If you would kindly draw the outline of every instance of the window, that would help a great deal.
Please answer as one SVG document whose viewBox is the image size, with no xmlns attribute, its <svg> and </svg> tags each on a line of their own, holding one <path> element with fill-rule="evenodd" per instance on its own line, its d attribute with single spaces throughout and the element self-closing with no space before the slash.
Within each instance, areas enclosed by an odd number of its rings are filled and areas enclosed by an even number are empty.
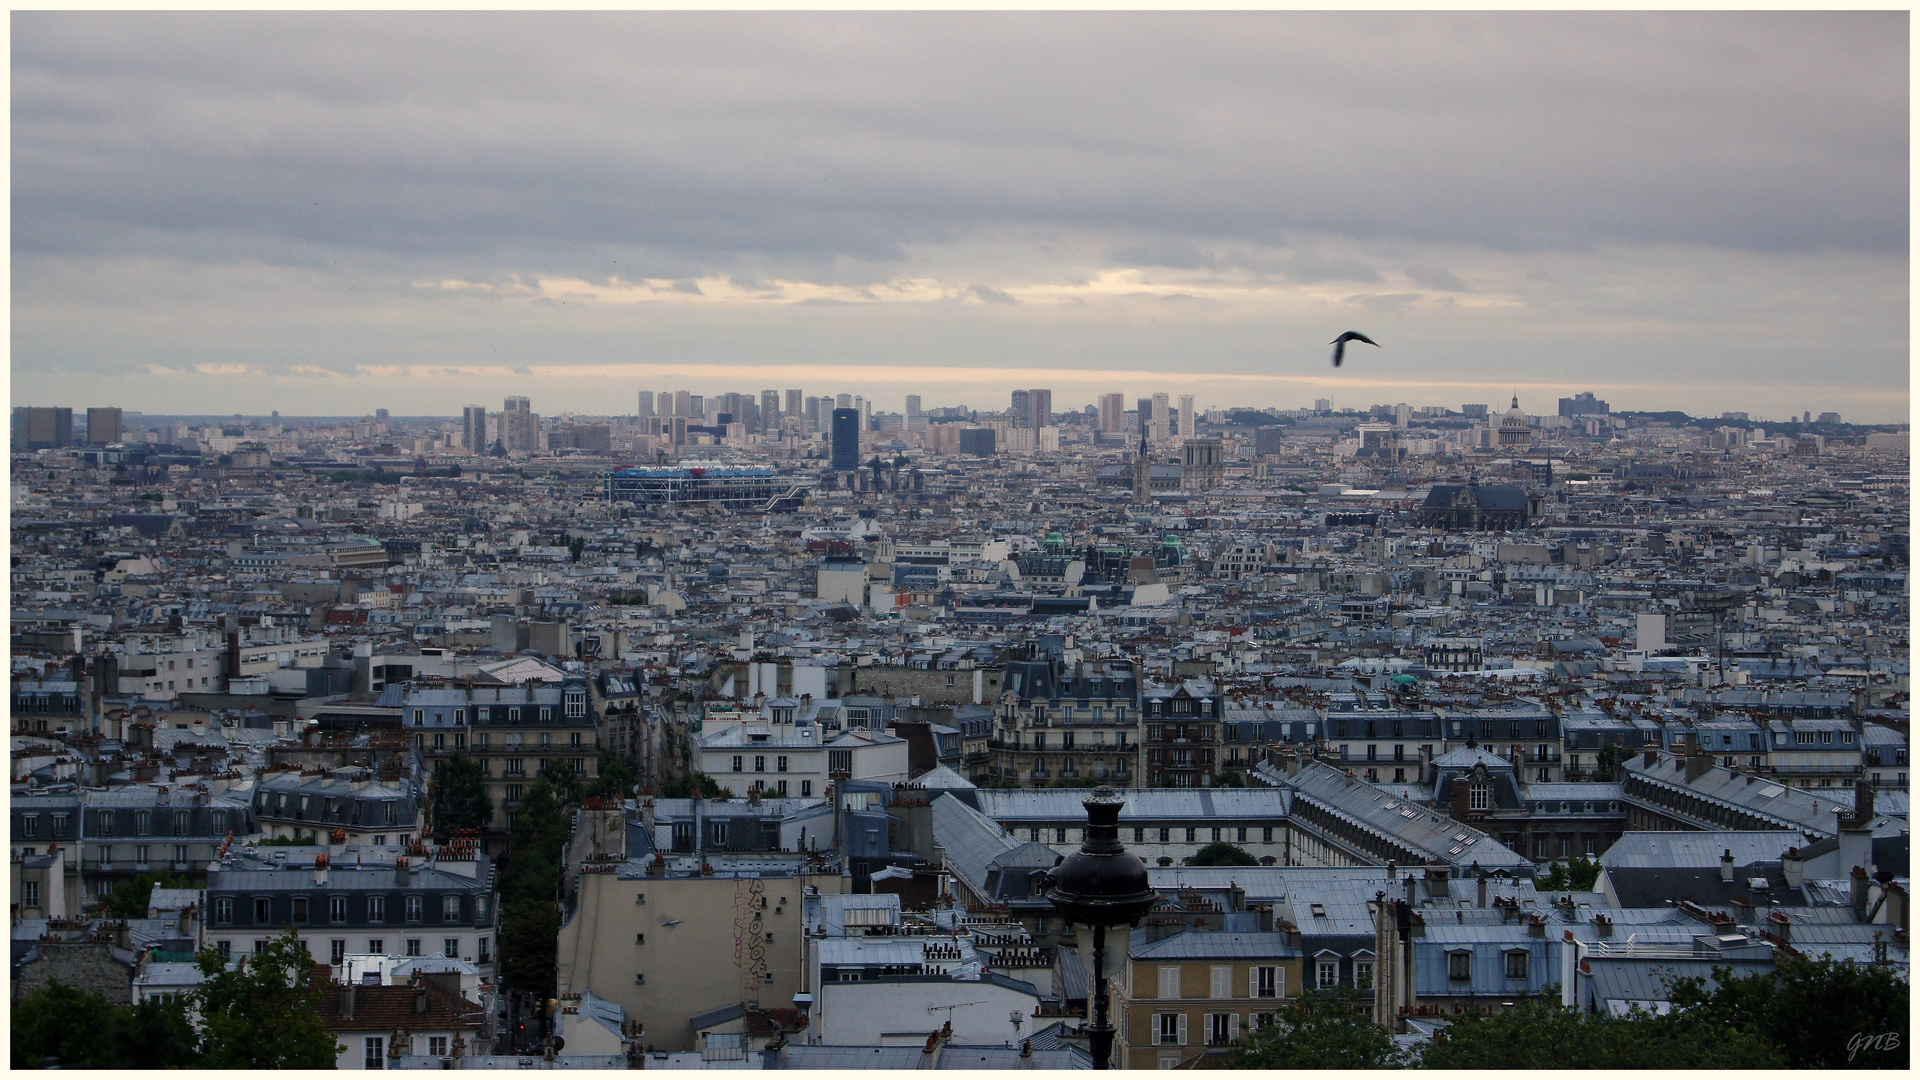
<svg viewBox="0 0 1920 1080">
<path fill-rule="evenodd" d="M 812 797 L 812 780 L 802 780 L 800 791 L 801 797 Z"/>
<path fill-rule="evenodd" d="M 405 955 L 412 957 L 418 957 L 422 955 L 422 939 L 406 939 L 405 944 Z"/>
<path fill-rule="evenodd" d="M 384 1036 L 369 1036 L 364 1039 L 364 1051 L 363 1068 L 370 1070 L 381 1070 L 385 1069 L 384 1058 Z"/>
<path fill-rule="evenodd" d="M 344 923 L 347 918 L 347 898 L 341 894 L 328 897 L 328 913 L 329 921 L 333 923 Z"/>
<path fill-rule="evenodd" d="M 98 859 L 99 865 L 101 869 L 110 869 L 112 861 L 112 850 L 111 846 L 102 845 L 98 850 L 99 854 Z"/>
<path fill-rule="evenodd" d="M 22 837 L 27 838 L 37 838 L 38 832 L 39 814 L 27 814 L 22 816 Z"/>
<path fill-rule="evenodd" d="M 756 755 L 754 759 L 754 770 L 757 774 L 766 772 L 766 757 L 763 755 Z"/>
<path fill-rule="evenodd" d="M 1275 966 L 1258 966 L 1253 969 L 1253 992 L 1250 996 L 1257 998 L 1274 998 L 1280 996 L 1280 975 L 1282 970 Z"/>
<path fill-rule="evenodd" d="M 223 958 L 231 955 L 231 946 L 232 944 L 230 940 L 217 940 L 214 945 Z"/>
<path fill-rule="evenodd" d="M 255 897 L 253 901 L 253 924 L 258 925 L 268 925 L 271 921 L 271 899 L 266 897 Z"/>
<path fill-rule="evenodd" d="M 265 953 L 270 943 L 269 939 L 258 939 L 253 942 L 253 951 L 255 955 L 260 955 Z"/>
<path fill-rule="evenodd" d="M 1208 1014 L 1207 1021 L 1208 1025 L 1207 1042 L 1209 1046 L 1224 1046 L 1232 1043 L 1237 1026 L 1237 1014 L 1227 1013 Z"/>
<path fill-rule="evenodd" d="M 373 895 L 367 898 L 367 921 L 374 924 L 383 923 L 385 919 L 385 896 Z"/>
<path fill-rule="evenodd" d="M 777 771 L 783 773 L 788 771 L 789 760 L 788 756 L 782 755 L 777 757 L 776 762 Z"/>
<path fill-rule="evenodd" d="M 505 764 L 505 775 L 514 777 L 523 776 L 525 771 L 524 758 L 507 758 Z"/>
<path fill-rule="evenodd" d="M 213 913 L 215 925 L 231 925 L 233 920 L 233 912 L 232 899 L 228 897 L 217 897 L 213 903 Z"/>
<path fill-rule="evenodd" d="M 35 881 L 24 881 L 22 885 L 22 894 L 23 906 L 27 908 L 39 908 L 39 883 Z"/>
<path fill-rule="evenodd" d="M 1163 965 L 1158 967 L 1159 999 L 1180 999 L 1180 968 L 1176 965 Z"/>
<path fill-rule="evenodd" d="M 297 924 L 305 924 L 308 920 L 308 897 L 302 896 L 292 897 L 292 921 Z"/>
<path fill-rule="evenodd" d="M 480 937 L 477 942 L 477 962 L 484 964 L 490 962 L 489 941 L 488 937 Z"/>
<path fill-rule="evenodd" d="M 149 845 L 137 845 L 134 849 L 134 860 L 137 866 L 145 866 L 149 861 Z"/>
<path fill-rule="evenodd" d="M 1163 1045 L 1185 1045 L 1186 1018 L 1184 1014 L 1158 1014 L 1157 1021 L 1156 1043 Z"/>
<path fill-rule="evenodd" d="M 789 794 L 789 782 L 785 779 L 777 781 L 777 792 L 780 797 L 787 797 Z"/>
<path fill-rule="evenodd" d="M 570 734 L 570 746 L 575 749 L 582 747 L 582 733 L 578 732 L 574 732 Z"/>
<path fill-rule="evenodd" d="M 1505 958 L 1505 974 L 1508 979 L 1526 979 L 1529 974 L 1529 966 L 1530 954 L 1524 950 L 1510 950 L 1504 954 Z"/>
<path fill-rule="evenodd" d="M 1209 996 L 1214 999 L 1226 999 L 1232 997 L 1232 965 L 1212 965 L 1210 969 L 1210 979 Z"/>
<path fill-rule="evenodd" d="M 448 1055 L 448 1036 L 428 1036 L 428 1056 L 443 1057 Z"/>
<path fill-rule="evenodd" d="M 405 898 L 405 920 L 409 923 L 416 923 L 422 921 L 424 906 L 424 898 L 418 895 L 410 895 Z"/>
<path fill-rule="evenodd" d="M 1374 962 L 1369 960 L 1354 960 L 1354 985 L 1357 990 L 1371 990 L 1373 985 Z"/>
<path fill-rule="evenodd" d="M 737 773 L 744 771 L 744 755 L 733 755 L 731 761 L 732 771 Z"/>
<path fill-rule="evenodd" d="M 1467 980 L 1471 978 L 1471 951 L 1461 951 L 1448 952 L 1448 979 L 1453 980 Z"/>
<path fill-rule="evenodd" d="M 345 953 L 346 943 L 344 939 L 332 939 L 330 943 L 330 964 L 337 966 L 342 964 Z"/>
<path fill-rule="evenodd" d="M 68 827 L 68 815 L 63 813 L 52 815 L 52 837 L 57 838 L 63 838 L 67 835 Z"/>
<path fill-rule="evenodd" d="M 1135 827 L 1133 830 L 1133 839 L 1135 843 L 1143 843 L 1145 840 L 1145 829 L 1141 827 Z"/>
<path fill-rule="evenodd" d="M 372 938 L 368 940 L 367 953 L 378 955 L 384 954 L 384 940 L 379 938 Z"/>
<path fill-rule="evenodd" d="M 173 858 L 174 862 L 183 864 L 189 862 L 190 858 L 189 849 L 187 845 L 174 845 L 173 850 Z"/>
<path fill-rule="evenodd" d="M 1475 784 L 1470 786 L 1470 809 L 1477 810 L 1488 810 L 1490 805 L 1490 786 L 1483 784 Z"/>
<path fill-rule="evenodd" d="M 1322 989 L 1329 989 L 1338 985 L 1338 961 L 1333 959 L 1322 959 L 1317 964 L 1317 986 Z"/>
<path fill-rule="evenodd" d="M 1159 842 L 1164 844 L 1170 842 L 1171 832 L 1170 828 L 1161 828 L 1159 831 Z"/>
</svg>

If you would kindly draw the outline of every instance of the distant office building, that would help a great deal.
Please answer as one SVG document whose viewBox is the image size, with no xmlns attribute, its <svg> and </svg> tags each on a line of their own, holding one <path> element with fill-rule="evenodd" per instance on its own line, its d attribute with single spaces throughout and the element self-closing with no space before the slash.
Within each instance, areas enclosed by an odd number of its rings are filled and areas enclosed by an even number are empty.
<svg viewBox="0 0 1920 1080">
<path fill-rule="evenodd" d="M 1152 395 L 1152 419 L 1148 428 L 1148 435 L 1150 440 L 1157 443 L 1167 441 L 1171 432 L 1170 400 L 1169 393 L 1162 392 Z"/>
<path fill-rule="evenodd" d="M 1331 413 L 1333 406 L 1333 399 L 1316 399 L 1313 408 L 1314 412 L 1322 414 Z"/>
<path fill-rule="evenodd" d="M 375 414 L 375 419 L 383 424 L 390 419 L 390 413 L 388 409 L 384 408 L 377 408 Z"/>
<path fill-rule="evenodd" d="M 966 428 L 959 431 L 959 454 L 980 457 L 993 456 L 995 452 L 995 431 L 990 428 Z"/>
<path fill-rule="evenodd" d="M 1462 416 L 1471 419 L 1488 419 L 1490 415 L 1490 407 L 1486 404 L 1462 404 Z"/>
<path fill-rule="evenodd" d="M 1011 397 L 1010 418 L 1013 426 L 1017 428 L 1024 428 L 1029 427 L 1032 413 L 1031 392 L 1024 389 L 1012 390 Z"/>
<path fill-rule="evenodd" d="M 1609 403 L 1598 399 L 1590 392 L 1582 392 L 1574 397 L 1558 399 L 1558 415 L 1565 417 L 1589 415 L 1605 415 L 1610 413 Z"/>
<path fill-rule="evenodd" d="M 778 434 L 781 415 L 780 394 L 778 390 L 766 389 L 761 393 L 759 422 L 762 430 L 771 434 Z"/>
<path fill-rule="evenodd" d="M 1284 447 L 1285 428 L 1277 425 L 1261 426 L 1255 431 L 1255 455 L 1279 454 Z"/>
<path fill-rule="evenodd" d="M 501 441 L 508 452 L 522 452 L 531 453 L 537 449 L 537 429 L 530 407 L 530 399 L 523 396 L 506 397 L 500 421 Z"/>
<path fill-rule="evenodd" d="M 1839 424 L 1843 422 L 1840 413 L 1836 412 L 1823 412 L 1817 417 L 1817 422 L 1824 424 Z"/>
<path fill-rule="evenodd" d="M 692 397 L 688 391 L 681 390 L 673 392 L 673 409 L 671 415 L 682 417 L 691 417 L 695 415 L 692 409 Z"/>
<path fill-rule="evenodd" d="M 1181 395 L 1178 417 L 1178 433 L 1185 436 L 1191 437 L 1197 434 L 1197 426 L 1195 422 L 1194 399 L 1193 394 Z"/>
<path fill-rule="evenodd" d="M 928 425 L 927 417 L 924 412 L 921 395 L 906 395 L 906 409 L 904 422 L 907 431 L 925 431 Z"/>
<path fill-rule="evenodd" d="M 1136 412 L 1138 433 L 1144 435 L 1150 432 L 1154 414 L 1154 406 L 1152 398 L 1142 398 L 1137 400 Z"/>
<path fill-rule="evenodd" d="M 802 416 L 804 396 L 801 388 L 789 388 L 784 391 L 785 403 L 782 412 L 782 418 Z"/>
<path fill-rule="evenodd" d="M 123 432 L 122 409 L 115 407 L 92 407 L 87 410 L 88 442 L 93 445 L 100 446 L 121 442 Z"/>
<path fill-rule="evenodd" d="M 642 390 L 638 392 L 637 417 L 644 419 L 655 415 L 655 400 L 653 391 Z"/>
<path fill-rule="evenodd" d="M 837 409 L 853 408 L 853 395 L 846 393 L 836 394 L 834 408 Z"/>
<path fill-rule="evenodd" d="M 16 407 L 13 411 L 15 448 L 28 451 L 66 447 L 73 444 L 72 408 L 66 407 Z"/>
<path fill-rule="evenodd" d="M 1124 423 L 1124 395 L 1119 393 L 1109 393 L 1101 395 L 1098 405 L 1099 409 L 1099 429 L 1102 433 L 1123 434 L 1125 430 Z"/>
<path fill-rule="evenodd" d="M 1052 425 L 1053 414 L 1050 389 L 1029 389 L 1028 427 L 1035 431 Z"/>
<path fill-rule="evenodd" d="M 481 453 L 488 449 L 486 411 L 482 405 L 468 405 L 463 409 L 462 420 L 462 434 L 464 446 L 472 452 Z"/>
<path fill-rule="evenodd" d="M 833 472 L 856 472 L 860 466 L 860 414 L 855 408 L 834 408 L 831 414 L 831 461 Z"/>
<path fill-rule="evenodd" d="M 1404 429 L 1410 425 L 1413 411 L 1410 405 L 1402 402 L 1394 406 L 1394 426 Z"/>
<path fill-rule="evenodd" d="M 805 499 L 808 488 L 799 478 L 779 476 L 772 467 L 734 466 L 713 462 L 689 462 L 674 467 L 632 467 L 604 474 L 604 497 L 610 502 L 621 502 L 650 507 L 701 503 L 722 505 L 732 509 L 764 512 L 791 511 Z"/>
<path fill-rule="evenodd" d="M 822 426 L 821 413 L 823 399 L 816 396 L 809 396 L 805 398 L 803 414 L 804 428 L 805 433 L 810 434 L 819 432 Z"/>
</svg>

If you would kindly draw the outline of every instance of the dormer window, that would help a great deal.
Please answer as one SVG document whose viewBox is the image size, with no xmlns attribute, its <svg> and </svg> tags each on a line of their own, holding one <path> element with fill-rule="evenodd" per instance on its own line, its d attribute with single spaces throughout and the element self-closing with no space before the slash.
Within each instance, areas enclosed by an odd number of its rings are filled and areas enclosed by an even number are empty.
<svg viewBox="0 0 1920 1080">
<path fill-rule="evenodd" d="M 1491 808 L 1491 784 L 1475 783 L 1470 786 L 1470 810 L 1486 810 Z"/>
<path fill-rule="evenodd" d="M 576 719 L 584 717 L 586 713 L 587 696 L 584 690 L 569 690 L 564 693 L 563 703 L 565 716 L 569 719 Z"/>
</svg>

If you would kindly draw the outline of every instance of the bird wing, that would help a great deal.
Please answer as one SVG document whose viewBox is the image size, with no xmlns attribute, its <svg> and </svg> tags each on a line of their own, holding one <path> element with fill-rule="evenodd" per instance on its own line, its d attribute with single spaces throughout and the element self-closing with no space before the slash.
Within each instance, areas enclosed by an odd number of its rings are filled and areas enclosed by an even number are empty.
<svg viewBox="0 0 1920 1080">
<path fill-rule="evenodd" d="M 1374 341 L 1365 335 L 1354 331 L 1349 331 L 1345 336 L 1351 339 L 1360 341 L 1379 348 L 1378 343 Z"/>
<path fill-rule="evenodd" d="M 1334 342 L 1334 348 L 1332 356 L 1332 365 L 1336 368 L 1340 367 L 1342 363 L 1346 338 L 1344 336 Z"/>
</svg>

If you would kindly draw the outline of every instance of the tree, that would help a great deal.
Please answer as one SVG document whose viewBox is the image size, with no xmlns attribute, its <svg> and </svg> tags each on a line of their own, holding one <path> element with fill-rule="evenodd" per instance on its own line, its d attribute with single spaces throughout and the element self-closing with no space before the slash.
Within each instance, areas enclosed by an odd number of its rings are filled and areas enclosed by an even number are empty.
<svg viewBox="0 0 1920 1080">
<path fill-rule="evenodd" d="M 1590 891 L 1596 883 L 1600 868 L 1598 863 L 1583 856 L 1575 855 L 1565 862 L 1556 862 L 1551 865 L 1547 873 L 1537 880 L 1536 886 L 1542 892 L 1566 891 Z"/>
<path fill-rule="evenodd" d="M 632 769 L 628 763 L 610 753 L 603 752 L 599 755 L 596 779 L 588 787 L 585 794 L 589 796 L 624 798 L 631 795 L 636 781 Z"/>
<path fill-rule="evenodd" d="M 127 1069 L 154 1069 L 189 1067 L 199 1064 L 198 1036 L 187 1016 L 184 1004 L 177 1000 L 160 1001 L 149 999 L 122 1009 L 110 1038 L 113 1057 L 117 1067 Z"/>
<path fill-rule="evenodd" d="M 314 977 L 314 960 L 291 927 L 230 968 L 225 955 L 211 948 L 200 953 L 195 961 L 206 980 L 190 996 L 201 1020 L 202 1068 L 285 1069 L 334 1069 L 340 1048 L 326 1028 L 318 1010 L 331 985 Z"/>
<path fill-rule="evenodd" d="M 1614 782 L 1618 777 L 1623 751 L 1621 744 L 1614 742 L 1607 742 L 1599 752 L 1594 776 L 1595 782 Z"/>
<path fill-rule="evenodd" d="M 109 1049 L 101 1035 L 114 1026 L 115 1007 L 100 993 L 77 990 L 49 977 L 43 987 L 26 992 L 12 1008 L 10 1019 L 12 1060 L 14 1067 L 38 1067 L 46 1057 L 57 1057 L 62 1068 L 104 1068 L 114 1064 L 108 1059 Z"/>
<path fill-rule="evenodd" d="M 493 806 L 486 789 L 485 775 L 478 761 L 463 753 L 437 763 L 433 775 L 432 821 L 434 838 L 443 844 L 454 831 L 485 828 L 492 818 Z"/>
<path fill-rule="evenodd" d="M 1219 774 L 1215 778 L 1215 786 L 1223 787 L 1242 788 L 1246 787 L 1245 777 L 1240 772 L 1230 770 Z"/>
<path fill-rule="evenodd" d="M 585 545 L 585 539 L 577 537 L 571 540 L 568 544 L 569 557 L 571 562 L 578 563 L 582 556 Z"/>
<path fill-rule="evenodd" d="M 583 792 L 582 779 L 561 763 L 561 759 L 551 759 L 539 769 L 538 779 L 545 781 L 551 788 L 557 803 L 561 807 L 577 806 L 581 800 Z"/>
<path fill-rule="evenodd" d="M 147 917 L 151 893 L 155 887 L 168 888 L 181 888 L 186 884 L 174 878 L 170 871 L 163 869 L 159 874 L 145 873 L 136 876 L 132 881 L 117 889 L 102 902 L 106 915 L 111 918 L 130 919 Z"/>
<path fill-rule="evenodd" d="M 685 777 L 669 780 L 663 785 L 662 796 L 668 798 L 704 798 L 724 801 L 730 797 L 730 792 L 707 774 L 695 771 Z"/>
<path fill-rule="evenodd" d="M 1189 860 L 1189 865 L 1198 866 L 1259 866 L 1258 858 L 1234 844 L 1223 841 L 1215 841 L 1204 846 Z"/>
<path fill-rule="evenodd" d="M 1272 1022 L 1245 1035 L 1234 1043 L 1227 1056 L 1228 1067 L 1239 1069 L 1376 1069 L 1402 1067 L 1406 1062 L 1386 1029 L 1372 1022 L 1368 1009 L 1371 1001 L 1360 992 L 1332 993 L 1309 990 L 1275 1013 Z"/>
<path fill-rule="evenodd" d="M 1067 777 L 1063 776 L 1055 779 L 1050 786 L 1057 788 L 1091 788 L 1099 786 L 1099 781 L 1090 777 Z"/>
<path fill-rule="evenodd" d="M 563 812 L 552 786 L 544 775 L 528 785 L 511 831 L 511 848 L 516 853 L 525 850 L 551 852 L 556 859 L 570 832 L 570 821 Z"/>
<path fill-rule="evenodd" d="M 559 918 L 556 901 L 550 896 L 543 899 L 528 897 L 506 906 L 502 929 L 500 961 L 503 982 L 510 987 L 534 992 L 543 997 L 552 995 L 555 987 L 555 967 Z"/>
<path fill-rule="evenodd" d="M 1459 1015 L 1424 1049 L 1423 1067 L 1443 1069 L 1610 1069 L 1779 1068 L 1786 1063 L 1777 1050 L 1763 1038 L 1722 1024 L 1703 1023 L 1678 1013 L 1656 1016 L 1636 1010 L 1623 1017 L 1605 1013 L 1588 1014 L 1564 1007 L 1555 999 L 1531 998 L 1492 1013 Z"/>
<path fill-rule="evenodd" d="M 1785 1056 L 1785 1066 L 1798 1069 L 1906 1068 L 1908 1063 L 1909 985 L 1888 966 L 1794 956 L 1781 958 L 1773 971 L 1735 977 L 1729 969 L 1715 968 L 1713 986 L 1698 978 L 1676 979 L 1670 991 L 1675 1008 L 1707 1027 L 1730 1027 L 1770 1041 Z"/>
</svg>

